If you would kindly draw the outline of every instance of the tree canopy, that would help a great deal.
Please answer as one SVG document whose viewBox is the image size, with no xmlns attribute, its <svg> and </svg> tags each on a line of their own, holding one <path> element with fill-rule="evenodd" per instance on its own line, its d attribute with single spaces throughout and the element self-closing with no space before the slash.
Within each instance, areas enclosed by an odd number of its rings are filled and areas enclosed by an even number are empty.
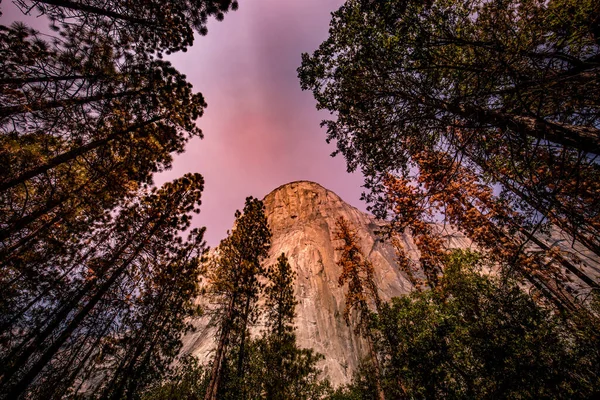
<svg viewBox="0 0 600 400">
<path fill-rule="evenodd" d="M 184 51 L 193 44 L 194 30 L 204 36 L 207 32 L 206 25 L 209 17 L 214 17 L 218 20 L 223 20 L 225 12 L 238 9 L 238 2 L 234 0 L 199 0 L 165 1 L 156 0 L 140 2 L 121 0 L 102 1 L 98 0 L 19 0 L 15 2 L 23 12 L 28 13 L 34 9 L 50 18 L 56 28 L 77 34 L 83 31 L 91 30 L 98 37 L 111 37 L 119 47 L 132 48 L 138 52 Z"/>
<path fill-rule="evenodd" d="M 210 291 L 216 305 L 214 319 L 218 329 L 217 349 L 213 358 L 209 384 L 204 399 L 213 400 L 224 395 L 224 383 L 234 383 L 233 388 L 226 388 L 237 396 L 243 396 L 245 371 L 248 360 L 247 339 L 249 335 L 248 329 L 257 317 L 256 303 L 262 288 L 258 278 L 265 273 L 261 263 L 267 255 L 270 247 L 271 235 L 267 222 L 262 201 L 248 196 L 243 212 L 235 211 L 235 225 L 229 236 L 220 243 L 215 259 L 211 261 L 210 272 L 211 285 Z M 234 369 L 228 372 L 228 360 L 234 356 Z M 236 379 L 231 376 L 223 379 L 225 372 L 236 375 Z M 236 380 L 239 384 L 235 385 Z"/>
<path fill-rule="evenodd" d="M 511 278 L 506 276 L 491 276 L 481 271 L 485 263 L 479 254 L 460 250 L 452 253 L 445 260 L 447 266 L 436 290 L 418 292 L 383 304 L 375 325 L 378 353 L 382 361 L 384 389 L 388 398 L 477 398 L 481 399 L 504 398 L 536 399 L 543 398 L 592 398 L 598 394 L 600 374 L 597 362 L 599 354 L 596 344 L 599 335 L 595 329 L 574 330 L 570 323 L 541 306 Z M 360 399 L 375 398 L 374 374 L 367 367 L 359 370 L 350 386 L 338 391 L 338 399 Z"/>
<path fill-rule="evenodd" d="M 192 43 L 194 30 L 205 34 L 208 17 L 223 18 L 223 13 L 238 7 L 235 1 L 162 2 L 96 1 L 16 1 L 24 13 L 35 9 L 48 16 L 56 35 L 41 34 L 19 22 L 0 28 L 0 203 L 0 399 L 34 398 L 93 397 L 108 399 L 135 398 L 170 370 L 170 365 L 180 348 L 180 335 L 190 328 L 187 319 L 199 313 L 193 300 L 199 293 L 200 260 L 204 251 L 203 229 L 190 229 L 191 213 L 198 212 L 204 183 L 200 174 L 188 174 L 159 188 L 153 186 L 152 176 L 171 167 L 173 154 L 182 152 L 189 138 L 203 136 L 196 123 L 206 106 L 204 99 L 169 62 L 161 60 L 163 53 L 187 49 Z"/>
<path fill-rule="evenodd" d="M 392 230 L 400 234 L 405 229 L 416 229 L 422 256 L 421 262 L 431 282 L 441 267 L 439 234 L 429 232 L 432 222 L 444 220 L 457 226 L 482 248 L 494 249 L 500 243 L 505 250 L 490 253 L 531 281 L 561 304 L 574 304 L 554 283 L 576 279 L 585 287 L 599 290 L 598 281 L 580 268 L 579 245 L 598 256 L 599 220 L 599 109 L 597 89 L 600 66 L 598 2 L 561 0 L 487 1 L 472 0 L 406 1 L 348 0 L 333 16 L 328 39 L 311 55 L 303 54 L 299 75 L 302 87 L 313 92 L 318 108 L 330 111 L 334 118 L 323 122 L 327 129 L 327 140 L 336 142 L 338 150 L 346 158 L 349 171 L 360 168 L 366 177 L 367 197 L 376 215 L 393 220 Z M 555 245 L 557 231 L 567 236 L 574 247 L 570 250 Z"/>
</svg>

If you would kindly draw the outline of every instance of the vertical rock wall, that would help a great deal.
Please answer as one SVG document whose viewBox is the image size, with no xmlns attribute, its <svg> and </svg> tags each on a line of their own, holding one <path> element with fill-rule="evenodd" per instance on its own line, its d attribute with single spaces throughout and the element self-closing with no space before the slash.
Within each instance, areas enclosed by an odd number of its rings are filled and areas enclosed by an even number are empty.
<svg viewBox="0 0 600 400">
<path fill-rule="evenodd" d="M 350 380 L 361 356 L 366 353 L 363 341 L 356 337 L 342 318 L 345 300 L 345 290 L 337 283 L 342 270 L 336 263 L 340 254 L 334 250 L 340 243 L 335 240 L 336 220 L 340 217 L 345 218 L 358 233 L 360 247 L 373 263 L 376 273 L 376 282 L 384 299 L 410 291 L 410 284 L 404 275 L 397 270 L 393 248 L 378 241 L 375 231 L 380 227 L 374 218 L 350 206 L 332 192 L 313 182 L 294 182 L 278 188 L 264 198 L 268 222 L 273 234 L 271 256 L 267 263 L 273 263 L 282 252 L 286 254 L 292 267 L 297 273 L 295 292 L 298 301 L 296 326 L 299 346 L 312 348 L 325 355 L 322 368 L 334 384 L 344 383 Z"/>
<path fill-rule="evenodd" d="M 398 270 L 395 260 L 395 254 L 391 245 L 380 242 L 376 234 L 381 222 L 349 205 L 334 193 L 313 182 L 299 181 L 281 186 L 266 196 L 264 200 L 268 222 L 272 232 L 272 246 L 267 265 L 272 265 L 282 252 L 286 254 L 292 267 L 297 273 L 295 292 L 298 301 L 296 325 L 299 346 L 314 349 L 326 356 L 321 366 L 334 386 L 349 382 L 361 356 L 366 354 L 365 342 L 354 335 L 343 319 L 345 289 L 337 285 L 341 270 L 336 264 L 339 255 L 335 248 L 340 244 L 335 240 L 336 220 L 340 217 L 345 218 L 357 232 L 363 252 L 369 257 L 375 268 L 375 278 L 383 300 L 409 292 L 411 285 L 403 273 Z M 197 331 L 184 337 L 184 352 L 194 354 L 202 360 L 208 359 L 214 346 L 214 328 L 207 327 L 207 319 L 200 319 L 194 322 L 197 327 Z M 450 239 L 454 247 L 466 247 L 467 243 L 462 237 L 456 236 Z M 405 237 L 405 248 L 415 249 L 409 237 Z"/>
</svg>

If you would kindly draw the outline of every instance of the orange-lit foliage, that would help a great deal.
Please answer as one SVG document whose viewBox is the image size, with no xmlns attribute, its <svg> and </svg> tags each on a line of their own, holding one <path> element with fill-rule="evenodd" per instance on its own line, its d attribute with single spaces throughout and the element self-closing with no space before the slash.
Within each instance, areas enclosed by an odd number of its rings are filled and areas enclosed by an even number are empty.
<svg viewBox="0 0 600 400">
<path fill-rule="evenodd" d="M 420 253 L 419 264 L 415 265 L 403 247 L 401 242 L 397 237 L 393 237 L 393 242 L 396 247 L 400 268 L 406 273 L 413 284 L 419 291 L 423 286 L 424 282 L 416 276 L 416 270 L 422 270 L 429 285 L 435 286 L 442 271 L 442 263 L 445 252 L 443 239 L 438 231 L 429 222 L 434 216 L 434 209 L 428 206 L 427 194 L 419 187 L 413 184 L 405 178 L 388 175 L 385 182 L 388 191 L 387 194 L 394 217 L 393 228 L 395 232 L 400 233 L 409 228 L 414 241 Z"/>
<path fill-rule="evenodd" d="M 600 167 L 596 156 L 538 142 L 533 142 L 526 145 L 519 143 L 503 142 L 501 134 L 495 130 L 479 131 L 468 131 L 458 128 L 452 128 L 449 133 L 463 153 L 476 163 L 491 180 L 503 186 L 508 193 L 512 193 L 514 201 L 526 204 L 537 212 L 544 215 L 549 223 L 558 227 L 600 257 Z"/>
<path fill-rule="evenodd" d="M 381 374 L 379 362 L 374 349 L 372 332 L 370 326 L 371 312 L 369 308 L 369 303 L 373 303 L 378 313 L 381 307 L 381 302 L 374 279 L 374 269 L 372 263 L 365 257 L 358 244 L 358 239 L 356 231 L 352 229 L 344 218 L 340 217 L 336 222 L 337 231 L 335 233 L 336 238 L 343 243 L 335 249 L 341 252 L 340 258 L 337 263 L 342 269 L 339 279 L 339 286 L 348 285 L 345 300 L 344 318 L 348 326 L 352 325 L 350 314 L 354 311 L 357 319 L 355 323 L 355 332 L 362 335 L 367 341 L 371 361 L 375 371 L 375 380 L 377 395 L 379 400 L 385 399 L 381 384 Z"/>
<path fill-rule="evenodd" d="M 439 237 L 427 224 L 442 219 L 462 231 L 498 265 L 516 270 L 561 305 L 571 304 L 573 299 L 561 292 L 561 281 L 574 276 L 587 294 L 600 289 L 597 277 L 579 267 L 577 258 L 588 251 L 600 256 L 600 124 L 600 106 L 597 91 L 600 54 L 597 1 L 548 0 L 448 1 L 372 1 L 348 0 L 333 16 L 328 37 L 312 55 L 304 54 L 298 71 L 302 89 L 311 90 L 319 107 L 335 116 L 321 123 L 327 128 L 327 140 L 335 142 L 350 171 L 359 170 L 365 175 L 365 197 L 375 215 L 384 219 L 392 212 L 394 233 L 403 234 L 405 229 L 412 230 L 428 283 L 433 286 L 441 268 Z M 399 240 L 394 241 L 401 252 L 401 264 L 415 283 L 420 276 L 413 271 Z M 559 237 L 568 237 L 560 249 L 554 246 Z"/>
<path fill-rule="evenodd" d="M 505 268 L 513 268 L 522 276 L 531 281 L 562 307 L 574 307 L 574 299 L 567 293 L 562 291 L 557 283 L 568 280 L 563 270 L 577 269 L 561 253 L 557 247 L 548 246 L 534 237 L 532 232 L 525 229 L 527 222 L 524 216 L 511 208 L 510 204 L 494 195 L 493 188 L 472 168 L 445 152 L 427 149 L 415 153 L 413 157 L 416 173 L 412 182 L 406 178 L 388 175 L 385 181 L 387 201 L 393 214 L 392 231 L 400 234 L 409 227 L 420 254 L 420 266 L 423 270 L 430 286 L 434 286 L 443 267 L 443 256 L 446 251 L 445 244 L 438 229 L 432 224 L 438 215 L 444 215 L 444 222 L 456 226 L 494 263 Z M 402 248 L 398 246 L 401 265 L 404 269 L 415 269 Z M 525 250 L 538 243 L 542 246 L 534 252 Z"/>
<path fill-rule="evenodd" d="M 336 222 L 337 232 L 335 232 L 336 238 L 343 243 L 335 249 L 341 252 L 340 258 L 337 263 L 342 268 L 342 272 L 339 278 L 339 285 L 342 286 L 348 283 L 348 289 L 345 300 L 344 318 L 349 326 L 351 324 L 350 317 L 351 310 L 356 310 L 358 314 L 357 332 L 366 329 L 369 312 L 369 303 L 372 302 L 378 310 L 381 302 L 374 279 L 374 269 L 372 264 L 364 255 L 358 245 L 358 238 L 355 230 L 351 228 L 346 220 L 341 217 Z"/>
</svg>

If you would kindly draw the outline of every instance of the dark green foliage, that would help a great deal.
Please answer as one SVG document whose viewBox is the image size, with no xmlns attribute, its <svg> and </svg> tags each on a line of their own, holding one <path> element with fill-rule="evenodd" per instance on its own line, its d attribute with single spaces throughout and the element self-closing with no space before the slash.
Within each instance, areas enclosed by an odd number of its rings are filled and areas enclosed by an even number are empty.
<svg viewBox="0 0 600 400">
<path fill-rule="evenodd" d="M 323 371 L 316 365 L 324 357 L 310 349 L 302 349 L 297 347 L 294 334 L 282 340 L 272 336 L 264 336 L 255 342 L 256 356 L 256 369 L 249 371 L 255 378 L 249 381 L 250 392 L 255 394 L 247 397 L 253 399 L 275 399 L 314 400 L 319 399 L 330 390 L 329 382 L 321 376 Z"/>
<path fill-rule="evenodd" d="M 286 256 L 282 253 L 276 264 L 269 269 L 267 273 L 268 283 L 265 289 L 266 330 L 262 338 L 256 342 L 256 348 L 258 352 L 258 367 L 254 374 L 261 378 L 259 398 L 280 399 L 311 399 L 318 398 L 327 387 L 326 383 L 319 380 L 320 370 L 315 364 L 324 357 L 310 349 L 299 349 L 296 344 L 294 321 L 296 315 L 295 308 L 297 304 L 294 294 L 293 285 L 296 274 L 291 268 Z"/>
<path fill-rule="evenodd" d="M 593 152 L 599 151 L 597 125 L 599 99 L 580 87 L 597 85 L 597 68 L 599 60 L 597 2 L 558 0 L 547 2 L 533 0 L 489 1 L 467 0 L 439 1 L 373 1 L 351 0 L 333 14 L 330 36 L 312 56 L 305 54 L 299 72 L 303 88 L 312 90 L 320 106 L 340 113 L 338 120 L 327 122 L 330 139 L 342 140 L 339 149 L 354 161 L 363 162 L 362 157 L 371 157 L 377 169 L 386 162 L 383 154 L 394 155 L 387 163 L 396 163 L 403 158 L 397 146 L 398 138 L 384 134 L 393 128 L 404 136 L 442 134 L 447 127 L 460 125 L 467 129 L 496 127 L 516 141 L 519 135 L 537 136 L 544 134 L 543 139 Z M 380 152 L 369 151 L 373 139 L 391 144 L 391 148 L 379 147 Z M 577 18 L 567 18 L 565 9 L 576 10 Z M 358 121 L 369 121 L 369 125 L 359 126 Z M 377 121 L 383 124 L 368 132 Z"/>
<path fill-rule="evenodd" d="M 329 390 L 328 382 L 320 379 L 321 372 L 316 363 L 324 357 L 312 350 L 297 348 L 294 324 L 296 302 L 293 291 L 293 284 L 296 274 L 291 268 L 285 255 L 281 254 L 276 264 L 270 267 L 266 273 L 268 281 L 264 290 L 265 302 L 264 310 L 266 330 L 260 338 L 252 340 L 248 339 L 245 360 L 245 375 L 241 378 L 233 373 L 237 367 L 231 362 L 226 369 L 227 374 L 223 376 L 224 380 L 219 399 L 300 399 L 318 399 Z M 228 359 L 236 360 L 239 350 L 235 349 Z"/>
<path fill-rule="evenodd" d="M 161 382 L 147 391 L 142 397 L 142 400 L 199 400 L 203 398 L 208 384 L 208 379 L 207 370 L 203 366 L 199 364 L 197 358 L 189 356 L 184 357 L 173 371 L 163 378 Z"/>
<path fill-rule="evenodd" d="M 354 373 L 351 384 L 339 387 L 333 393 L 326 397 L 327 400 L 377 400 L 378 390 L 377 382 L 375 378 L 375 367 L 367 360 L 363 360 L 359 365 L 357 370 Z"/>
<path fill-rule="evenodd" d="M 236 211 L 235 225 L 229 236 L 220 243 L 215 257 L 209 265 L 211 282 L 210 293 L 217 304 L 214 320 L 219 329 L 216 352 L 213 362 L 210 381 L 205 399 L 216 399 L 221 388 L 221 378 L 235 374 L 237 382 L 243 382 L 247 359 L 248 328 L 254 323 L 258 315 L 256 305 L 261 288 L 258 278 L 265 272 L 260 263 L 269 253 L 271 234 L 267 224 L 262 201 L 248 196 L 243 212 Z M 237 360 L 233 366 L 227 362 L 228 358 L 232 362 L 231 355 Z M 234 389 L 239 395 L 241 387 Z M 225 367 L 228 375 L 222 374 Z M 228 384 L 233 383 L 232 379 L 228 379 Z"/>
<path fill-rule="evenodd" d="M 218 20 L 223 20 L 225 12 L 238 9 L 238 2 L 234 0 L 201 0 L 163 1 L 157 0 L 138 2 L 123 0 L 104 1 L 98 0 L 45 0 L 39 1 L 20 0 L 15 1 L 24 13 L 33 9 L 50 17 L 56 29 L 78 34 L 83 30 L 91 30 L 98 36 L 109 36 L 114 38 L 117 45 L 126 48 L 133 47 L 137 52 L 172 51 L 185 50 L 194 43 L 194 30 L 204 36 L 207 32 L 206 24 L 209 17 L 214 17 Z"/>
<path fill-rule="evenodd" d="M 546 250 L 553 247 L 533 238 L 532 233 L 549 233 L 555 226 L 596 254 L 600 256 L 599 205 L 600 104 L 598 100 L 600 61 L 600 9 L 597 1 L 544 0 L 391 0 L 381 1 L 349 0 L 333 14 L 328 39 L 311 55 L 303 54 L 299 75 L 302 88 L 313 92 L 319 109 L 328 110 L 335 117 L 322 123 L 327 127 L 327 140 L 335 142 L 350 171 L 360 168 L 366 178 L 367 197 L 376 216 L 384 217 L 391 212 L 383 182 L 391 175 L 415 181 L 419 175 L 436 174 L 434 186 L 420 188 L 434 196 L 456 181 L 457 168 L 434 169 L 442 163 L 431 163 L 427 171 L 420 161 L 425 154 L 430 159 L 450 159 L 479 178 L 478 184 L 494 188 L 504 209 L 518 213 L 519 219 L 489 214 L 498 232 L 506 232 L 509 237 L 538 245 Z M 566 261 L 564 257 L 548 254 L 559 267 L 545 274 L 555 279 L 558 269 L 567 269 L 586 285 L 598 290 L 598 281 Z M 459 207 L 467 209 L 479 199 L 473 198 Z M 439 212 L 444 213 L 452 205 L 444 204 Z M 567 257 L 577 257 L 576 250 Z"/>
<path fill-rule="evenodd" d="M 377 322 L 378 346 L 384 370 L 384 386 L 387 398 L 520 398 L 527 399 L 550 398 L 594 398 L 600 392 L 600 371 L 598 367 L 597 334 L 590 334 L 589 327 L 579 328 L 568 325 L 562 318 L 541 307 L 510 278 L 484 275 L 478 270 L 481 264 L 476 254 L 457 250 L 448 259 L 445 274 L 436 290 L 416 293 L 402 298 L 396 298 L 383 306 Z M 358 398 L 368 398 L 373 395 L 368 373 L 361 373 L 347 393 L 358 393 Z"/>
<path fill-rule="evenodd" d="M 283 252 L 277 260 L 277 264 L 269 268 L 266 273 L 266 277 L 269 281 L 264 289 L 266 316 L 265 322 L 269 332 L 277 337 L 282 338 L 294 330 L 293 322 L 296 315 L 295 308 L 298 303 L 294 296 L 293 284 L 297 274 L 292 270 L 287 258 Z"/>
</svg>

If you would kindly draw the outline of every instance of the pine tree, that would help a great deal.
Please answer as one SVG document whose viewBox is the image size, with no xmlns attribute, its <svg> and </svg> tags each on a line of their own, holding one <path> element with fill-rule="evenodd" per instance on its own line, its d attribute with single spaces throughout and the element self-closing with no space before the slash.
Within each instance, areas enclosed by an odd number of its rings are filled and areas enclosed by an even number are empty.
<svg viewBox="0 0 600 400">
<path fill-rule="evenodd" d="M 320 399 L 329 389 L 329 382 L 320 378 L 321 371 L 316 364 L 324 357 L 310 349 L 302 349 L 297 346 L 294 322 L 296 315 L 295 308 L 297 304 L 294 294 L 293 284 L 296 274 L 292 269 L 284 253 L 277 258 L 277 263 L 269 267 L 266 272 L 267 283 L 264 289 L 264 324 L 266 328 L 260 337 L 249 341 L 248 346 L 248 368 L 243 381 L 238 384 L 242 386 L 241 391 L 235 392 L 229 398 L 235 398 L 301 399 Z"/>
<path fill-rule="evenodd" d="M 276 264 L 269 268 L 266 274 L 268 282 L 264 290 L 266 315 L 266 325 L 269 333 L 283 340 L 286 335 L 294 331 L 294 327 L 293 323 L 296 315 L 295 308 L 298 303 L 294 296 L 293 284 L 297 274 L 292 270 L 287 258 L 283 252 L 278 258 Z"/>
<path fill-rule="evenodd" d="M 134 393 L 144 382 L 138 375 L 149 368 L 163 369 L 175 354 L 181 330 L 185 327 L 183 320 L 195 310 L 189 299 L 197 294 L 198 252 L 202 251 L 201 231 L 193 231 L 190 241 L 183 241 L 178 236 L 190 226 L 190 212 L 197 212 L 204 181 L 199 174 L 189 174 L 178 180 L 143 194 L 127 203 L 115 217 L 94 233 L 100 233 L 91 249 L 82 249 L 79 255 L 68 259 L 72 264 L 57 265 L 60 275 L 55 279 L 61 284 L 42 287 L 36 292 L 21 291 L 9 315 L 3 314 L 10 322 L 2 333 L 2 365 L 0 383 L 1 392 L 6 399 L 32 395 L 50 397 L 77 389 L 72 385 L 77 382 L 81 385 L 91 377 L 97 377 L 99 365 L 104 368 L 103 379 L 110 379 L 112 373 L 127 371 L 134 380 L 109 388 Z M 120 363 L 110 361 L 111 356 L 121 359 Z"/>
<path fill-rule="evenodd" d="M 18 0 L 17 4 L 23 12 L 29 12 L 34 8 L 39 12 L 50 17 L 54 25 L 67 31 L 75 33 L 91 29 L 98 36 L 112 36 L 121 47 L 134 47 L 143 52 L 165 51 L 170 52 L 186 49 L 193 44 L 194 31 L 206 36 L 208 17 L 214 17 L 218 20 L 223 20 L 225 13 L 238 8 L 238 1 L 232 0 L 145 1 L 140 3 L 123 0 L 104 1 L 92 0 L 44 0 L 40 1 Z"/>
<path fill-rule="evenodd" d="M 151 383 L 161 378 L 168 370 L 171 363 L 181 348 L 181 334 L 190 329 L 188 319 L 197 315 L 197 308 L 193 302 L 200 293 L 198 285 L 200 269 L 200 260 L 204 246 L 201 242 L 203 231 L 193 230 L 186 244 L 180 238 L 176 238 L 167 256 L 153 252 L 147 268 L 153 271 L 138 287 L 140 294 L 127 322 L 127 326 L 123 326 L 121 338 L 115 345 L 119 351 L 103 362 L 110 362 L 114 372 L 110 380 L 104 379 L 103 385 L 95 391 L 103 390 L 106 398 L 119 399 L 123 397 L 132 398 L 140 393 Z"/>
<path fill-rule="evenodd" d="M 296 346 L 294 319 L 296 315 L 295 309 L 297 302 L 294 295 L 293 284 L 296 274 L 291 268 L 286 256 L 282 253 L 278 259 L 276 264 L 269 269 L 267 273 L 268 283 L 265 289 L 266 331 L 260 349 L 264 358 L 265 368 L 262 372 L 265 376 L 264 383 L 264 398 L 277 399 L 293 398 L 295 392 L 293 384 L 294 380 L 303 378 L 299 371 L 294 369 L 298 366 L 299 350 Z"/>
<path fill-rule="evenodd" d="M 262 260 L 267 256 L 270 245 L 271 235 L 264 212 L 264 204 L 259 200 L 248 196 L 243 212 L 235 211 L 235 225 L 229 236 L 220 243 L 211 266 L 211 286 L 210 291 L 213 297 L 219 304 L 216 314 L 218 333 L 217 348 L 213 361 L 208 388 L 205 396 L 205 400 L 215 400 L 222 387 L 223 372 L 227 365 L 227 354 L 235 354 L 236 358 L 234 366 L 236 381 L 243 382 L 247 357 L 247 344 L 248 328 L 256 317 L 255 305 L 260 291 L 259 277 L 263 274 Z"/>
<path fill-rule="evenodd" d="M 444 246 L 441 234 L 432 230 L 432 221 L 451 222 L 477 244 L 487 248 L 492 256 L 506 256 L 501 263 L 525 277 L 562 308 L 578 308 L 564 283 L 572 279 L 586 290 L 598 290 L 598 280 L 581 269 L 580 245 L 598 255 L 599 220 L 598 113 L 598 99 L 587 90 L 598 84 L 598 2 L 561 0 L 545 1 L 393 1 L 379 2 L 354 0 L 346 2 L 333 16 L 329 37 L 312 56 L 305 54 L 299 72 L 302 88 L 312 90 L 319 107 L 336 114 L 336 121 L 325 121 L 329 140 L 335 140 L 351 171 L 361 167 L 369 191 L 365 195 L 377 217 L 395 219 L 393 234 L 398 235 L 409 229 L 416 235 L 421 253 L 420 267 L 424 269 L 430 286 L 434 284 L 443 267 Z M 568 235 L 573 249 L 555 247 L 551 233 L 558 230 Z M 407 271 L 410 261 L 402 254 L 401 262 Z M 570 9 L 574 18 L 565 16 Z"/>
<path fill-rule="evenodd" d="M 373 346 L 373 339 L 370 325 L 372 314 L 369 303 L 373 304 L 378 313 L 381 306 L 381 302 L 374 279 L 374 269 L 372 264 L 364 255 L 359 247 L 356 232 L 352 230 L 346 220 L 341 217 L 336 222 L 337 231 L 335 233 L 336 238 L 342 242 L 336 250 L 341 252 L 340 257 L 337 264 L 343 269 L 338 281 L 340 286 L 348 285 L 345 299 L 344 318 L 348 326 L 355 325 L 354 331 L 366 339 L 368 344 L 370 360 L 375 368 L 376 376 L 377 395 L 380 400 L 386 399 L 381 384 L 379 362 Z"/>
<path fill-rule="evenodd" d="M 104 398 L 134 398 L 166 370 L 179 349 L 179 335 L 189 327 L 184 320 L 197 311 L 190 299 L 196 296 L 203 230 L 193 230 L 188 241 L 179 237 L 190 225 L 190 212 L 197 212 L 203 181 L 199 174 L 190 174 L 159 189 L 151 189 L 152 175 L 170 167 L 173 153 L 181 152 L 189 138 L 202 135 L 195 122 L 207 104 L 179 72 L 161 58 L 163 52 L 183 50 L 192 43 L 194 28 L 205 34 L 207 17 L 223 18 L 223 13 L 238 6 L 235 1 L 151 3 L 70 1 L 18 2 L 24 11 L 33 7 L 50 16 L 59 35 L 42 41 L 41 35 L 23 25 L 0 26 L 0 170 L 0 292 L 0 398 L 57 398 L 81 395 L 82 391 Z"/>
<path fill-rule="evenodd" d="M 37 33 L 18 24 L 0 31 L 0 44 L 4 51 L 0 96 L 4 100 L 0 125 L 0 164 L 4 173 L 0 182 L 0 264 L 2 268 L 0 284 L 6 295 L 0 303 L 0 308 L 11 307 L 19 293 L 32 293 L 58 284 L 56 277 L 66 275 L 73 258 L 99 250 L 83 251 L 99 232 L 94 232 L 109 221 L 112 208 L 120 207 L 151 181 L 152 174 L 170 167 L 173 152 L 181 152 L 188 136 L 202 135 L 194 123 L 205 105 L 201 95 L 192 93 L 191 87 L 180 74 L 167 63 L 160 61 L 145 63 L 129 60 L 109 43 L 88 41 L 86 37 L 66 37 L 62 43 L 50 44 L 39 39 Z M 60 286 L 50 290 L 60 291 Z"/>
</svg>

